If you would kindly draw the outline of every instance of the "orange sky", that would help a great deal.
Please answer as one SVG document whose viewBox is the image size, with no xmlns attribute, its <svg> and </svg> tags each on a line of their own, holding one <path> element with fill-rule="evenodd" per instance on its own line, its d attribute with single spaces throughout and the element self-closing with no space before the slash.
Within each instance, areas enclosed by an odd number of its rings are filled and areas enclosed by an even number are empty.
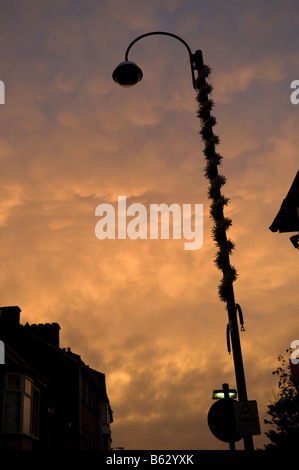
<svg viewBox="0 0 299 470">
<path fill-rule="evenodd" d="M 1 305 L 19 305 L 22 323 L 57 322 L 61 325 L 61 347 L 71 347 L 86 363 L 106 374 L 108 393 L 114 413 L 113 446 L 129 449 L 227 449 L 227 445 L 214 438 L 206 424 L 212 391 L 226 383 L 236 387 L 232 357 L 226 347 L 227 312 L 217 296 L 221 275 L 213 261 L 216 253 L 209 216 L 208 182 L 204 176 L 203 144 L 198 133 L 200 128 L 187 51 L 176 39 L 161 36 L 146 38 L 135 44 L 129 55 L 143 70 L 144 78 L 137 87 L 127 90 L 118 87 L 110 77 L 116 65 L 123 60 L 126 48 L 135 37 L 150 31 L 169 31 L 182 37 L 193 51 L 202 49 L 205 61 L 212 69 L 215 129 L 220 138 L 219 152 L 224 157 L 220 172 L 228 178 L 222 193 L 231 199 L 225 213 L 234 221 L 228 236 L 237 244 L 232 261 L 240 276 L 234 286 L 236 299 L 243 309 L 246 332 L 240 333 L 249 399 L 257 400 L 263 434 L 253 439 L 257 447 L 266 442 L 263 423 L 267 407 L 277 394 L 277 382 L 272 373 L 278 364 L 276 359 L 299 336 L 298 313 L 298 254 L 289 240 L 290 234 L 271 233 L 269 228 L 298 170 L 298 138 L 299 106 L 290 103 L 290 83 L 299 77 L 298 35 L 299 17 L 297 2 L 248 1 L 140 0 L 71 0 L 40 2 L 36 0 L 12 0 L 0 4 L 0 78 L 5 84 L 5 104 L 0 106 L 0 200 L 1 274 L 0 291 Z M 197 251 L 184 251 L 184 240 L 98 240 L 95 235 L 95 207 L 101 203 L 115 204 L 119 195 L 125 195 L 130 203 L 203 204 L 203 247 Z"/>
</svg>

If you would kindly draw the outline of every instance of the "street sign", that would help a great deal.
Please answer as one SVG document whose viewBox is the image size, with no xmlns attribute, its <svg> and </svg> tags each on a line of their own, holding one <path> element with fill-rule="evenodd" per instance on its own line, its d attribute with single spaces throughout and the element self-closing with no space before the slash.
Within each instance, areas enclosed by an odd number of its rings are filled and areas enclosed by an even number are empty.
<svg viewBox="0 0 299 470">
<path fill-rule="evenodd" d="M 258 414 L 257 404 L 255 400 L 245 401 L 234 402 L 234 408 L 235 416 L 236 430 L 237 434 L 241 437 L 251 435 L 257 435 L 261 433 L 260 428 Z"/>
<path fill-rule="evenodd" d="M 236 426 L 234 408 L 235 403 L 238 403 L 233 399 L 220 399 L 213 404 L 210 409 L 208 415 L 208 424 L 211 431 L 215 437 L 222 441 L 229 443 L 236 442 L 243 437 L 237 434 Z"/>
</svg>

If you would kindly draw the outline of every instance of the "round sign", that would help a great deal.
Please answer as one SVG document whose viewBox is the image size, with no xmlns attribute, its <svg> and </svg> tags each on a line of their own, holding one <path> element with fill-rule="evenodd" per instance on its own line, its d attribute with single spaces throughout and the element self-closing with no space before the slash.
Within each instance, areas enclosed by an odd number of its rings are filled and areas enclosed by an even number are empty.
<svg viewBox="0 0 299 470">
<path fill-rule="evenodd" d="M 211 431 L 219 440 L 226 442 L 238 442 L 241 438 L 237 433 L 236 429 L 234 407 L 235 400 L 231 399 L 220 399 L 212 405 L 209 411 L 208 416 L 208 424 Z"/>
</svg>

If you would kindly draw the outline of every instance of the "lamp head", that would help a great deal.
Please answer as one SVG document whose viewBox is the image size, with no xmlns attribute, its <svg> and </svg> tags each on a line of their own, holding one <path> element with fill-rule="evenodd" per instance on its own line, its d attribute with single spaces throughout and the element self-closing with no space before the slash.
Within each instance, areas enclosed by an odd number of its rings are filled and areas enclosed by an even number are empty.
<svg viewBox="0 0 299 470">
<path fill-rule="evenodd" d="M 143 74 L 142 70 L 133 62 L 129 61 L 124 61 L 117 66 L 114 71 L 112 75 L 113 80 L 120 85 L 125 88 L 132 87 L 142 80 Z"/>
<path fill-rule="evenodd" d="M 212 396 L 213 399 L 224 399 L 225 397 L 225 392 L 222 388 L 221 390 L 214 390 Z M 227 397 L 231 399 L 233 399 L 237 398 L 237 391 L 234 389 L 228 389 L 227 392 Z"/>
</svg>

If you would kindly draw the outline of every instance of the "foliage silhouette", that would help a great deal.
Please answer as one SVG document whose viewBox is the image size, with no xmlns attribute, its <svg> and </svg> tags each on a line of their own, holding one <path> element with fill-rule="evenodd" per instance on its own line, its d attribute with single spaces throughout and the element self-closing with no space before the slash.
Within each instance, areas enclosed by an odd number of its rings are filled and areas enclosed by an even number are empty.
<svg viewBox="0 0 299 470">
<path fill-rule="evenodd" d="M 265 419 L 263 422 L 272 428 L 265 433 L 271 442 L 265 445 L 265 450 L 284 451 L 293 451 L 297 449 L 299 438 L 299 385 L 298 381 L 294 380 L 291 373 L 290 364 L 281 354 L 278 358 L 280 364 L 274 372 L 271 372 L 279 377 L 278 385 L 279 393 L 277 400 L 268 406 L 267 414 L 272 419 Z M 290 352 L 287 348 L 286 353 Z"/>
</svg>

